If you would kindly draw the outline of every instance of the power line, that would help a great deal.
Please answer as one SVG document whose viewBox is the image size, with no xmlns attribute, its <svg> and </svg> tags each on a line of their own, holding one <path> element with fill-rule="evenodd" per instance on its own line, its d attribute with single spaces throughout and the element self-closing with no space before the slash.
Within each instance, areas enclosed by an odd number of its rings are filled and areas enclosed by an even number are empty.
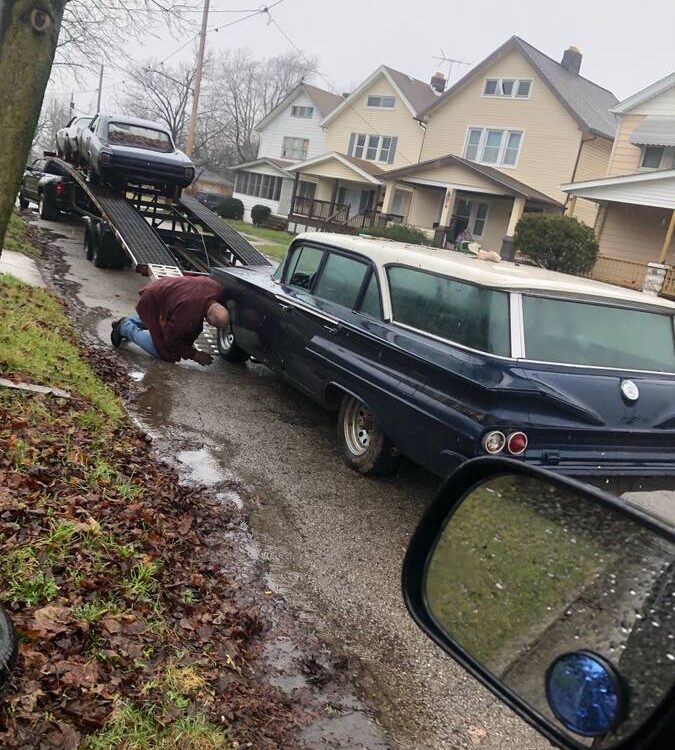
<svg viewBox="0 0 675 750">
<path fill-rule="evenodd" d="M 271 22 L 294 49 L 305 61 L 308 65 L 312 66 L 313 64 L 307 57 L 299 46 L 293 41 L 272 16 L 268 12 L 268 16 Z M 385 136 L 347 100 L 343 99 L 349 109 L 357 115 L 374 133 L 382 138 L 391 136 Z M 319 69 L 313 70 L 324 82 L 332 92 L 342 97 L 342 95 L 332 84 Z M 397 149 L 398 154 L 404 158 L 410 165 L 418 164 L 418 160 L 411 160 L 402 150 Z"/>
</svg>

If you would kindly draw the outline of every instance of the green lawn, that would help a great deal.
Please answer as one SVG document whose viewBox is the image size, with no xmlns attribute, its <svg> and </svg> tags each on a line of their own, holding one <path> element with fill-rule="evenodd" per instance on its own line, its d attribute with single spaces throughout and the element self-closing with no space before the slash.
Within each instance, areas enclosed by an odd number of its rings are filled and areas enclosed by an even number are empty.
<svg viewBox="0 0 675 750">
<path fill-rule="evenodd" d="M 39 248 L 32 244 L 29 235 L 29 231 L 26 224 L 14 210 L 11 215 L 4 242 L 4 247 L 8 250 L 18 252 L 31 257 L 39 257 L 40 253 Z"/>
<path fill-rule="evenodd" d="M 290 242 L 294 239 L 294 235 L 287 232 L 261 227 L 241 221 L 226 219 L 225 221 L 235 229 L 240 232 L 254 239 L 255 242 L 263 242 L 263 245 L 257 245 L 258 249 L 265 254 L 272 256 L 280 260 L 285 256 Z"/>
</svg>

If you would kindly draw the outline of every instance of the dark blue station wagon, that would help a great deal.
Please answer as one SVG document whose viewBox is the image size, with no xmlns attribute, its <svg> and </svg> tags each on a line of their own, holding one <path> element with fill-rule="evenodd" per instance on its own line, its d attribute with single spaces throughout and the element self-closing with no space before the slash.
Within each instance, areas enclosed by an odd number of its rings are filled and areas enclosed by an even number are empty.
<svg viewBox="0 0 675 750">
<path fill-rule="evenodd" d="M 443 477 L 472 456 L 502 454 L 567 474 L 581 476 L 674 477 L 675 473 L 675 303 L 602 283 L 511 263 L 480 260 L 459 253 L 372 239 L 313 233 L 297 236 L 275 274 L 251 268 L 214 269 L 213 274 L 225 287 L 225 300 L 232 314 L 231 329 L 219 332 L 219 349 L 231 361 L 255 357 L 327 408 L 339 411 L 338 436 L 343 456 L 352 467 L 364 473 L 381 473 L 391 468 L 400 453 Z"/>
</svg>

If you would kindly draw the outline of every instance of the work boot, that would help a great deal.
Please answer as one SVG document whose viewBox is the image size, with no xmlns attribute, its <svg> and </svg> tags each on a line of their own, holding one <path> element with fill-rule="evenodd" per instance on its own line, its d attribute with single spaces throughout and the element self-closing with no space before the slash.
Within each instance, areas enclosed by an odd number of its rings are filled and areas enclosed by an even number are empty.
<svg viewBox="0 0 675 750">
<path fill-rule="evenodd" d="M 112 322 L 111 341 L 113 347 L 118 348 L 122 342 L 124 338 L 121 332 L 121 325 L 125 318 Z"/>
</svg>

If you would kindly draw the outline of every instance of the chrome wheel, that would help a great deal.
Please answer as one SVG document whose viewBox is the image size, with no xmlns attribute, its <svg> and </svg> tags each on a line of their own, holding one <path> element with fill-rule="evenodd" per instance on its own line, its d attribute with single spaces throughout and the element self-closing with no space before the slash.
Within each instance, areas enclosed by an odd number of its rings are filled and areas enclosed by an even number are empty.
<svg viewBox="0 0 675 750">
<path fill-rule="evenodd" d="M 367 410 L 363 404 L 353 398 L 345 411 L 343 419 L 343 426 L 345 441 L 350 452 L 357 456 L 361 456 L 366 453 L 371 442 L 374 423 L 371 413 Z"/>
<path fill-rule="evenodd" d="M 234 335 L 230 326 L 226 329 L 219 329 L 218 334 L 221 351 L 225 352 L 231 350 L 234 344 Z"/>
</svg>

